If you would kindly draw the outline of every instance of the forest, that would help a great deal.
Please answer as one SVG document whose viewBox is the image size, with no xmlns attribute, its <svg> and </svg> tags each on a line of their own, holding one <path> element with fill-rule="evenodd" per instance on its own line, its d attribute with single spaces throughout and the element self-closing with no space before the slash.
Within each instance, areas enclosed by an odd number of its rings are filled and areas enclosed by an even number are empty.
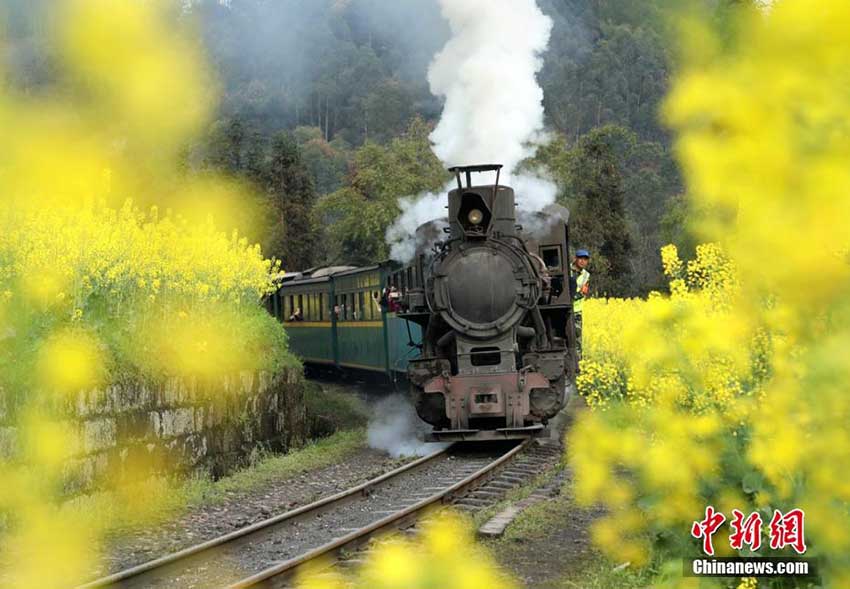
<svg viewBox="0 0 850 589">
<path fill-rule="evenodd" d="M 450 35 L 436 0 L 388 3 L 377 0 L 229 0 L 196 0 L 172 10 L 181 26 L 197 28 L 218 80 L 220 107 L 204 138 L 185 154 L 187 171 L 223 170 L 260 189 L 263 222 L 256 232 L 265 254 L 279 258 L 289 272 L 329 263 L 363 264 L 388 257 L 384 231 L 400 213 L 398 198 L 444 187 L 448 175 L 430 149 L 428 137 L 441 113 L 441 101 L 430 93 L 427 81 L 428 65 Z M 575 245 L 589 249 L 594 256 L 594 288 L 598 294 L 638 295 L 664 284 L 658 248 L 671 241 L 688 253 L 694 246 L 683 225 L 682 183 L 671 153 L 670 137 L 657 113 L 674 67 L 664 1 L 542 0 L 539 7 L 555 22 L 539 79 L 543 89 L 547 140 L 531 163 L 558 184 L 560 202 L 572 209 Z M 52 86 L 57 76 L 46 32 L 50 27 L 49 3 L 15 0 L 6 7 L 14 36 L 7 75 L 34 94 Z M 736 1 L 717 4 L 718 15 Z"/>
<path fill-rule="evenodd" d="M 448 175 L 430 147 L 429 136 L 441 114 L 441 100 L 431 94 L 427 80 L 428 66 L 450 36 L 436 0 L 383 1 L 379 0 L 193 0 L 171 8 L 177 24 L 198 32 L 220 94 L 218 112 L 203 137 L 184 153 L 186 173 L 222 171 L 250 185 L 260 197 L 261 222 L 254 227 L 255 239 L 290 272 L 324 264 L 365 264 L 389 257 L 385 231 L 400 213 L 399 198 L 444 188 Z M 593 253 L 594 291 L 600 295 L 641 295 L 664 285 L 659 248 L 671 242 L 690 255 L 695 243 L 683 221 L 686 215 L 680 174 L 671 152 L 671 139 L 658 111 L 675 65 L 666 1 L 540 0 L 539 7 L 554 21 L 551 38 L 538 79 L 542 87 L 547 137 L 534 158 L 525 163 L 558 184 L 558 200 L 572 210 L 574 244 Z M 60 83 L 49 43 L 52 14 L 47 1 L 12 0 L 5 8 L 10 32 L 5 76 L 12 84 L 36 95 Z M 717 21 L 742 2 L 700 0 Z"/>
</svg>

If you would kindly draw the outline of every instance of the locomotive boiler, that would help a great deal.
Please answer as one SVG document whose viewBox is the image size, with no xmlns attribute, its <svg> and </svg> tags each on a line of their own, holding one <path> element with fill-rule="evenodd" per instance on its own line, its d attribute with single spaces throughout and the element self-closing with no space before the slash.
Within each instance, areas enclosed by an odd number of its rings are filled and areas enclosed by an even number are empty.
<svg viewBox="0 0 850 589">
<path fill-rule="evenodd" d="M 401 317 L 420 325 L 423 333 L 418 357 L 408 363 L 408 378 L 419 417 L 434 425 L 431 440 L 474 440 L 522 438 L 539 433 L 564 404 L 575 385 L 577 360 L 568 267 L 568 210 L 555 204 L 539 212 L 517 215 L 514 189 L 499 184 L 500 165 L 453 167 L 458 187 L 448 192 L 448 218 L 424 224 L 416 231 L 417 251 L 409 273 L 414 278 L 404 296 Z M 472 173 L 496 173 L 494 185 L 472 185 Z"/>
</svg>

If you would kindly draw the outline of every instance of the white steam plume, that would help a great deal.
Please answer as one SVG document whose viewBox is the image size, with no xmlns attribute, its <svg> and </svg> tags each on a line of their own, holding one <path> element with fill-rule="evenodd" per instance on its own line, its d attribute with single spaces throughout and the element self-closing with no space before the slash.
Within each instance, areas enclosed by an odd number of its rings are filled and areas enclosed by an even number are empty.
<svg viewBox="0 0 850 589">
<path fill-rule="evenodd" d="M 552 27 L 552 20 L 542 13 L 534 0 L 440 0 L 442 13 L 450 25 L 452 37 L 435 58 L 429 70 L 428 78 L 432 94 L 445 97 L 445 106 L 440 121 L 431 136 L 437 156 L 445 163 L 451 165 L 466 165 L 482 163 L 502 163 L 510 175 L 519 162 L 533 154 L 533 144 L 543 129 L 543 92 L 535 77 L 542 66 L 542 53 L 547 47 Z"/>
<path fill-rule="evenodd" d="M 415 231 L 420 225 L 445 216 L 445 192 L 452 188 L 450 184 L 442 193 L 428 193 L 415 197 L 403 197 L 399 199 L 399 205 L 402 213 L 388 229 L 386 235 L 386 240 L 391 246 L 390 259 L 406 262 L 410 261 L 415 255 L 417 248 L 429 244 L 421 243 L 416 239 Z"/>
<path fill-rule="evenodd" d="M 413 407 L 407 399 L 399 395 L 394 395 L 381 400 L 372 407 L 372 416 L 368 428 L 367 438 L 370 447 L 388 452 L 395 458 L 402 456 L 422 456 L 438 450 L 445 445 L 424 443 L 423 439 L 424 435 L 430 428 L 418 418 Z"/>
<path fill-rule="evenodd" d="M 535 146 L 543 140 L 543 92 L 535 77 L 542 67 L 542 54 L 547 47 L 552 27 L 552 20 L 542 13 L 534 0 L 439 0 L 443 15 L 449 23 L 452 37 L 434 59 L 429 70 L 428 79 L 432 93 L 445 98 L 445 105 L 440 121 L 430 137 L 436 154 L 446 166 L 496 163 L 504 165 L 503 181 L 516 189 L 519 210 L 538 211 L 554 201 L 558 189 L 552 182 L 515 173 L 519 162 L 533 155 Z M 399 204 L 403 213 L 387 231 L 386 239 L 391 246 L 391 258 L 407 263 L 413 258 L 417 245 L 414 232 L 419 225 L 444 215 L 445 193 L 401 198 Z"/>
</svg>

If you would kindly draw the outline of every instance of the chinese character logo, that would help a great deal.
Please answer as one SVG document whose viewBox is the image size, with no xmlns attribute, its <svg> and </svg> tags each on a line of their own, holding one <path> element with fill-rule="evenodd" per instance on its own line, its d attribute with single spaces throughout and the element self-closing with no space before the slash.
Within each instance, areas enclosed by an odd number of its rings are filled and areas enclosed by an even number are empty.
<svg viewBox="0 0 850 589">
<path fill-rule="evenodd" d="M 770 549 L 779 550 L 789 546 L 799 554 L 804 554 L 806 550 L 804 531 L 804 511 L 798 508 L 784 514 L 777 509 L 769 523 Z M 753 553 L 761 548 L 761 535 L 764 521 L 758 512 L 753 512 L 746 516 L 739 509 L 733 509 L 730 524 L 731 531 L 728 542 L 733 550 L 741 550 L 747 545 Z M 726 516 L 710 506 L 706 507 L 704 520 L 693 522 L 691 534 L 694 538 L 701 539 L 703 552 L 710 556 L 714 556 L 713 536 L 726 520 Z"/>
<path fill-rule="evenodd" d="M 726 521 L 726 517 L 722 513 L 716 512 L 712 506 L 706 506 L 705 517 L 702 521 L 694 522 L 691 531 L 691 535 L 696 539 L 702 538 L 703 542 L 703 550 L 707 555 L 714 556 L 714 549 L 712 541 L 712 536 L 722 524 Z"/>
<path fill-rule="evenodd" d="M 731 547 L 736 550 L 742 549 L 744 545 L 749 545 L 750 549 L 754 552 L 758 550 L 761 544 L 761 531 L 763 522 L 761 516 L 756 512 L 751 513 L 745 520 L 744 515 L 740 510 L 733 509 L 733 519 L 730 523 L 733 531 L 729 538 Z"/>
<path fill-rule="evenodd" d="M 775 510 L 773 517 L 769 525 L 770 529 L 770 548 L 778 550 L 790 545 L 798 554 L 803 554 L 806 550 L 804 535 L 804 512 L 798 508 L 790 511 L 783 515 L 779 510 Z"/>
</svg>

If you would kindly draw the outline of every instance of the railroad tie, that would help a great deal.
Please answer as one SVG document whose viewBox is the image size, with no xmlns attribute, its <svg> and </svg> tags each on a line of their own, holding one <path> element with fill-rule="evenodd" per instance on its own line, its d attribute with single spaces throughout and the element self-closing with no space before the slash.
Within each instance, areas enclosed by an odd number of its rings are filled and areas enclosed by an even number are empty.
<svg viewBox="0 0 850 589">
<path fill-rule="evenodd" d="M 472 497 L 465 497 L 458 501 L 455 505 L 470 505 L 480 507 L 492 505 L 492 501 L 487 500 L 483 499 L 479 499 Z"/>
<path fill-rule="evenodd" d="M 478 497 L 476 496 L 495 498 L 500 498 L 504 496 L 504 492 L 494 491 L 489 490 L 485 489 L 480 489 L 473 492 L 472 495 Z"/>
<path fill-rule="evenodd" d="M 498 478 L 490 482 L 485 485 L 487 488 L 491 488 L 498 489 L 505 491 L 515 488 L 516 485 L 508 482 L 499 481 Z"/>
</svg>

